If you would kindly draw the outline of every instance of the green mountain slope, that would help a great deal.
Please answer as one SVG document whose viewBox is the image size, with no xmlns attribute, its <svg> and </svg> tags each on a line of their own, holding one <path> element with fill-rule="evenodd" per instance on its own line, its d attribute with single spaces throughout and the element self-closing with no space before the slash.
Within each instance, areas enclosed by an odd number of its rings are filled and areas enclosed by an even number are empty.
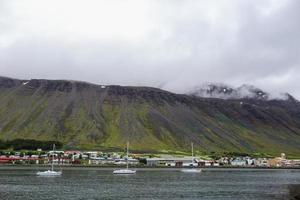
<svg viewBox="0 0 300 200">
<path fill-rule="evenodd" d="M 123 148 L 126 141 L 130 140 L 131 148 L 135 150 L 151 151 L 176 150 L 189 150 L 191 141 L 195 142 L 195 149 L 208 152 L 213 151 L 258 152 L 273 154 L 284 152 L 293 155 L 300 155 L 300 103 L 291 97 L 287 100 L 269 100 L 249 99 L 228 100 L 205 98 L 176 94 L 154 88 L 144 87 L 102 86 L 82 82 L 47 80 L 19 80 L 1 77 L 0 82 L 0 139 L 7 140 L 18 138 L 45 140 L 58 140 L 63 142 L 65 146 L 71 148 L 75 147 L 86 149 Z"/>
</svg>

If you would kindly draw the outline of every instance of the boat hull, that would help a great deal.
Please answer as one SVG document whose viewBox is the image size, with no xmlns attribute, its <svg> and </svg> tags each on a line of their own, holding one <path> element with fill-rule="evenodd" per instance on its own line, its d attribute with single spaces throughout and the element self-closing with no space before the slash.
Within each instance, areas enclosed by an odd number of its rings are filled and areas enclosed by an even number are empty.
<svg viewBox="0 0 300 200">
<path fill-rule="evenodd" d="M 62 174 L 62 172 L 60 171 L 56 172 L 58 171 L 53 171 L 50 170 L 42 172 L 37 172 L 37 175 L 40 176 L 61 176 Z"/>
<path fill-rule="evenodd" d="M 182 169 L 181 172 L 188 173 L 199 173 L 203 171 L 200 169 Z"/>
<path fill-rule="evenodd" d="M 114 169 L 113 174 L 134 174 L 137 172 L 134 170 L 124 169 L 118 169 L 120 170 L 115 170 Z"/>
</svg>

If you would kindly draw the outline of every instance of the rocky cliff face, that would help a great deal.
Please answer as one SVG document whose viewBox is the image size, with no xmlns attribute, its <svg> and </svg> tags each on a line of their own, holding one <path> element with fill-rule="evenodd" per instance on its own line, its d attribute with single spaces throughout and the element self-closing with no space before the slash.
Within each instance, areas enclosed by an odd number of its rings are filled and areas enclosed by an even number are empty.
<svg viewBox="0 0 300 200">
<path fill-rule="evenodd" d="M 300 155 L 300 103 L 291 96 L 285 100 L 270 100 L 266 98 L 251 98 L 247 97 L 222 99 L 218 98 L 206 98 L 195 95 L 184 95 L 176 94 L 155 88 L 145 87 L 129 87 L 96 85 L 83 82 L 58 80 L 19 80 L 1 77 L 0 82 L 0 138 L 6 140 L 17 138 L 26 138 L 44 140 L 61 140 L 66 147 L 92 149 L 115 148 L 123 148 L 126 141 L 130 140 L 131 148 L 136 150 L 151 151 L 176 150 L 189 150 L 191 141 L 195 142 L 195 150 L 208 151 L 261 152 L 275 154 L 282 152 L 294 155 Z"/>
</svg>

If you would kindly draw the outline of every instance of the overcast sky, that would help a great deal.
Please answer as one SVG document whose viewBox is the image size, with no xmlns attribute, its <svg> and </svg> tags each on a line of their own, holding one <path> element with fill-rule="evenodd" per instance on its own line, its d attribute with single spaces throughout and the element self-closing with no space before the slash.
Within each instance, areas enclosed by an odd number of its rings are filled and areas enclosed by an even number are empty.
<svg viewBox="0 0 300 200">
<path fill-rule="evenodd" d="M 300 100 L 300 0 L 164 0 L 28 0 L 0 0 L 0 75 L 25 79 L 37 78 L 81 80 L 101 84 L 140 85 L 153 86 L 176 92 L 183 92 L 203 83 L 212 82 L 224 83 L 236 86 L 243 84 L 251 84 L 271 92 L 290 92 Z"/>
</svg>

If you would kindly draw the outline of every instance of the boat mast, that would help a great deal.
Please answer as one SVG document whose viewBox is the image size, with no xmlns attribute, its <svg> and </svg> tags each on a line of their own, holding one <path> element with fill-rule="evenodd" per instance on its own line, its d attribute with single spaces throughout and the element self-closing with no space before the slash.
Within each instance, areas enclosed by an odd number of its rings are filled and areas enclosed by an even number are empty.
<svg viewBox="0 0 300 200">
<path fill-rule="evenodd" d="M 127 141 L 127 157 L 126 162 L 127 168 L 128 170 L 128 164 L 129 152 L 128 153 L 129 149 L 128 151 L 129 147 L 129 141 Z"/>
<path fill-rule="evenodd" d="M 53 171 L 54 158 L 54 154 L 55 144 L 53 144 L 53 150 L 52 157 L 52 161 L 51 170 Z"/>
<path fill-rule="evenodd" d="M 193 142 L 191 142 L 192 154 L 192 163 L 194 163 L 194 159 L 193 146 Z"/>
</svg>

